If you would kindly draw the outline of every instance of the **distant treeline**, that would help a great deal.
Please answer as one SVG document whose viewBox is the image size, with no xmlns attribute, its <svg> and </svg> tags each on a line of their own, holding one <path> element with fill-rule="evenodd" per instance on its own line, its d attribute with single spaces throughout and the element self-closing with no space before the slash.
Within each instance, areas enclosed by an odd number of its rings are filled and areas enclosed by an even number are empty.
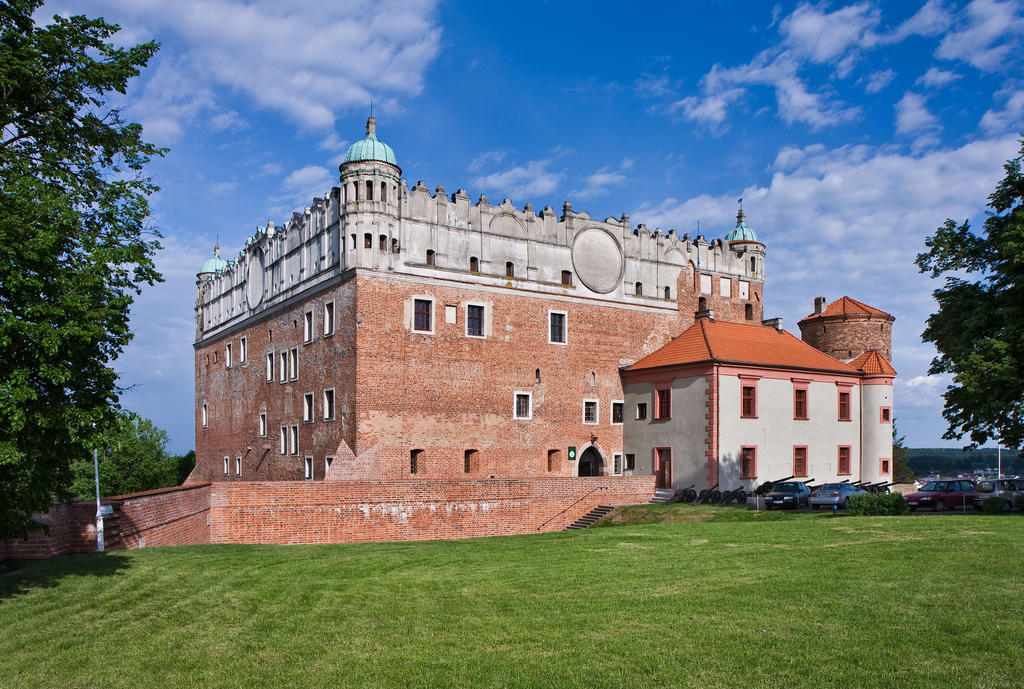
<svg viewBox="0 0 1024 689">
<path fill-rule="evenodd" d="M 953 474 L 987 468 L 994 468 L 998 465 L 997 450 L 988 448 L 964 451 L 958 448 L 907 448 L 907 463 L 918 477 L 934 474 Z M 1024 474 L 1024 460 L 1016 451 L 1003 449 L 1002 454 L 1002 469 L 1004 474 Z"/>
</svg>

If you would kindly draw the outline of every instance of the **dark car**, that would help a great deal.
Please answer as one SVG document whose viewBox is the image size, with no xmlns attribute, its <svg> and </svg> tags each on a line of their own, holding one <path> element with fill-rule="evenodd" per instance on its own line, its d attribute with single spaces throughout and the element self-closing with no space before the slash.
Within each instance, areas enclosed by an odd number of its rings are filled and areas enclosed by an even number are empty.
<svg viewBox="0 0 1024 689">
<path fill-rule="evenodd" d="M 796 481 L 786 481 L 774 485 L 770 492 L 765 495 L 765 509 L 784 508 L 798 509 L 802 505 L 807 505 L 810 493 L 810 489 L 802 482 Z"/>
<path fill-rule="evenodd" d="M 911 511 L 921 508 L 932 508 L 939 511 L 949 508 L 961 508 L 967 505 L 973 505 L 975 494 L 975 487 L 973 481 L 957 479 L 958 480 L 941 480 L 931 481 L 922 486 L 919 490 L 905 496 Z"/>
</svg>

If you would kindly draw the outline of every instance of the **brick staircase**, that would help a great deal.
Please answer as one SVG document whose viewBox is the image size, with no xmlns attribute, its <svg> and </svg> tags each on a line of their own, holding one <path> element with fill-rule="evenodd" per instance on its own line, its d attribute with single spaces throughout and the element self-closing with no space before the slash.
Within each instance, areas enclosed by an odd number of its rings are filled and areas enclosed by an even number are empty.
<svg viewBox="0 0 1024 689">
<path fill-rule="evenodd" d="M 614 505 L 599 505 L 571 524 L 564 530 L 572 530 L 585 529 L 610 512 L 614 509 Z"/>
<path fill-rule="evenodd" d="M 655 490 L 655 494 L 649 502 L 651 503 L 664 504 L 674 495 L 674 489 L 670 488 L 659 488 Z"/>
</svg>

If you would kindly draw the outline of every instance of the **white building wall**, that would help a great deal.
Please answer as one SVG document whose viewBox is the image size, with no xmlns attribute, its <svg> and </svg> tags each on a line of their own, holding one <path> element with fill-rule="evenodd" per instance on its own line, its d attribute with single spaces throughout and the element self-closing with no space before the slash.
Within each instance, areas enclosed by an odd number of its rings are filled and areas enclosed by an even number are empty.
<svg viewBox="0 0 1024 689">
<path fill-rule="evenodd" d="M 862 393 L 863 435 L 863 480 L 871 482 L 892 481 L 891 461 L 892 457 L 892 414 L 888 423 L 883 423 L 880 419 L 882 407 L 889 407 L 891 412 L 893 401 L 891 384 L 861 385 Z M 880 469 L 882 458 L 890 460 L 890 471 L 888 475 L 881 475 Z"/>
</svg>

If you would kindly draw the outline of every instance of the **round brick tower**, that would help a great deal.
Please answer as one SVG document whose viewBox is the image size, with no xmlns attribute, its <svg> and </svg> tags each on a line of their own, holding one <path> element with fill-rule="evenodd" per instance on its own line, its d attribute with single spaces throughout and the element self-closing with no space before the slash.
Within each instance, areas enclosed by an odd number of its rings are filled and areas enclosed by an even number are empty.
<svg viewBox="0 0 1024 689">
<path fill-rule="evenodd" d="M 846 296 L 826 305 L 826 297 L 816 297 L 814 301 L 814 313 L 805 317 L 798 323 L 803 340 L 817 349 L 837 359 L 848 362 L 868 351 L 878 351 L 891 362 L 891 331 L 894 317 L 890 314 Z"/>
</svg>

